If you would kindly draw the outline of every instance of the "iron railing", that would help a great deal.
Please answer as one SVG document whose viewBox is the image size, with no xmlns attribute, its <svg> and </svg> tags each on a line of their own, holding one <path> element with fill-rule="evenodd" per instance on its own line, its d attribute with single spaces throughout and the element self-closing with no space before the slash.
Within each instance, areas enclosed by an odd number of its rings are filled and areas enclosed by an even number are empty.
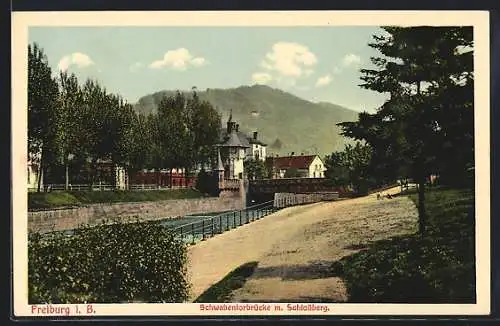
<svg viewBox="0 0 500 326">
<path fill-rule="evenodd" d="M 202 241 L 221 233 L 231 230 L 240 226 L 260 219 L 278 210 L 273 204 L 273 200 L 267 202 L 251 206 L 244 209 L 227 212 L 212 216 L 188 216 L 191 218 L 199 217 L 200 219 L 196 221 L 171 228 L 172 231 L 178 238 L 187 243 L 193 244 L 199 241 Z"/>
</svg>

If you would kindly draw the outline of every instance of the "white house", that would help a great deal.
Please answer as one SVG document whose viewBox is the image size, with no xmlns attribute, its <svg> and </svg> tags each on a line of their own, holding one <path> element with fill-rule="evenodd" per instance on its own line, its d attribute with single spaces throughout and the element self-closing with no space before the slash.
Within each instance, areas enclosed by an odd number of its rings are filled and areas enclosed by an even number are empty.
<svg viewBox="0 0 500 326">
<path fill-rule="evenodd" d="M 326 176 L 324 174 L 326 170 L 324 164 L 318 155 L 290 155 L 292 156 L 280 157 L 270 157 L 266 160 L 268 167 L 273 169 L 273 178 L 284 178 L 287 170 L 291 169 L 295 169 L 299 177 L 306 178 L 323 178 Z"/>
<path fill-rule="evenodd" d="M 222 130 L 222 135 L 220 143 L 218 145 L 225 171 L 224 176 L 225 179 L 242 179 L 244 175 L 244 161 L 247 159 L 256 159 L 264 161 L 266 160 L 266 149 L 267 145 L 258 139 L 258 132 L 256 131 L 250 136 L 239 130 L 239 125 L 232 121 L 232 113 L 227 122 L 227 127 Z"/>
<path fill-rule="evenodd" d="M 254 131 L 252 137 L 247 137 L 248 141 L 250 145 L 246 152 L 246 157 L 249 158 L 258 160 L 265 161 L 266 157 L 266 150 L 267 144 L 264 143 L 258 139 L 258 132 Z"/>
<path fill-rule="evenodd" d="M 27 185 L 28 191 L 33 191 L 37 189 L 38 185 L 39 177 L 39 173 L 38 164 L 36 164 L 28 160 L 27 165 Z M 43 187 L 43 183 L 41 183 L 41 187 Z"/>
</svg>

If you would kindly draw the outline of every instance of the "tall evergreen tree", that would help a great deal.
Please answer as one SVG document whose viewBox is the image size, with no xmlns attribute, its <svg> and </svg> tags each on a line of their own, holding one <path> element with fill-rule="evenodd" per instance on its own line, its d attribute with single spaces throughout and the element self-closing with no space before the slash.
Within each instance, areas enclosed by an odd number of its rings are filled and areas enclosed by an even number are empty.
<svg viewBox="0 0 500 326">
<path fill-rule="evenodd" d="M 463 50 L 472 46 L 472 37 L 471 28 L 465 27 L 384 27 L 385 35 L 374 37 L 375 42 L 368 45 L 380 52 L 382 56 L 371 59 L 376 69 L 362 69 L 363 88 L 391 95 L 389 99 L 374 115 L 362 114 L 358 122 L 341 124 L 344 135 L 365 140 L 373 146 L 376 154 L 405 170 L 417 181 L 419 192 L 419 229 L 422 235 L 425 231 L 425 185 L 427 176 L 431 173 L 446 173 L 445 167 L 450 165 L 450 157 L 443 155 L 443 147 L 446 143 L 458 147 L 457 135 L 452 126 L 464 128 L 466 136 L 461 140 L 470 140 L 465 144 L 470 145 L 471 123 L 466 117 L 470 117 L 472 110 L 472 62 L 470 51 L 464 54 Z M 455 157 L 464 157 L 460 164 L 470 161 L 472 148 L 460 145 L 460 149 L 454 147 Z M 459 92 L 463 96 L 449 97 Z M 465 80 L 458 82 L 459 77 Z"/>
</svg>

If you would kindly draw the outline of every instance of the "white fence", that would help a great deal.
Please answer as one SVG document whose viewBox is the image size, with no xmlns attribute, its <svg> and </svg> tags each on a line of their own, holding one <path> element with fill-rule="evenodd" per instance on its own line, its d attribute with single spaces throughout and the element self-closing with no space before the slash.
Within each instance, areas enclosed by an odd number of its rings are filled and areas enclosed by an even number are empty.
<svg viewBox="0 0 500 326">
<path fill-rule="evenodd" d="M 140 191 L 161 190 L 182 189 L 191 188 L 186 186 L 160 187 L 154 184 L 130 184 L 127 190 L 134 191 Z M 92 186 L 92 191 L 110 191 L 119 190 L 121 189 L 109 184 L 96 184 Z M 88 184 L 70 184 L 68 187 L 68 191 L 87 191 L 91 188 Z M 48 192 L 59 191 L 66 191 L 66 185 L 62 184 L 51 184 L 46 187 Z M 36 192 L 38 188 L 28 188 L 28 192 Z M 46 189 L 42 186 L 41 191 L 43 191 Z"/>
<path fill-rule="evenodd" d="M 293 193 L 275 193 L 274 198 L 274 207 L 278 208 L 282 208 L 291 206 L 314 203 L 322 201 L 330 201 L 339 199 L 339 192 L 324 192 L 322 193 L 299 194 Z"/>
</svg>

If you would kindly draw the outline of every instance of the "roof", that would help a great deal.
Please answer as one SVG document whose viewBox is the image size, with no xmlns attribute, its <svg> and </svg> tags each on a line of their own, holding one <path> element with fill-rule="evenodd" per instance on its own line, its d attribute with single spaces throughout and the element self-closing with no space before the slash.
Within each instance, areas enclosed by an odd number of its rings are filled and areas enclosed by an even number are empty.
<svg viewBox="0 0 500 326">
<path fill-rule="evenodd" d="M 219 146 L 224 147 L 241 147 L 246 148 L 250 147 L 248 141 L 245 137 L 241 137 L 240 132 L 236 132 L 234 131 L 227 135 L 226 136 Z"/>
<path fill-rule="evenodd" d="M 234 132 L 235 132 L 241 143 L 246 147 L 251 147 L 250 144 L 258 144 L 263 146 L 267 146 L 267 144 L 266 144 L 261 141 L 257 139 L 255 139 L 244 132 L 238 131 L 237 132 L 233 131 Z M 227 128 L 223 128 L 222 130 L 221 128 L 221 133 L 222 137 L 220 141 L 221 143 L 225 143 L 227 140 L 228 136 L 227 132 Z"/>
<path fill-rule="evenodd" d="M 268 157 L 269 161 L 272 166 L 279 169 L 287 168 L 308 169 L 313 161 L 318 155 L 301 155 L 299 156 L 275 157 Z"/>
<path fill-rule="evenodd" d="M 248 140 L 250 144 L 258 144 L 262 146 L 267 146 L 267 144 L 266 144 L 261 141 L 257 139 L 252 138 L 254 137 L 248 137 L 247 135 Z"/>
</svg>

